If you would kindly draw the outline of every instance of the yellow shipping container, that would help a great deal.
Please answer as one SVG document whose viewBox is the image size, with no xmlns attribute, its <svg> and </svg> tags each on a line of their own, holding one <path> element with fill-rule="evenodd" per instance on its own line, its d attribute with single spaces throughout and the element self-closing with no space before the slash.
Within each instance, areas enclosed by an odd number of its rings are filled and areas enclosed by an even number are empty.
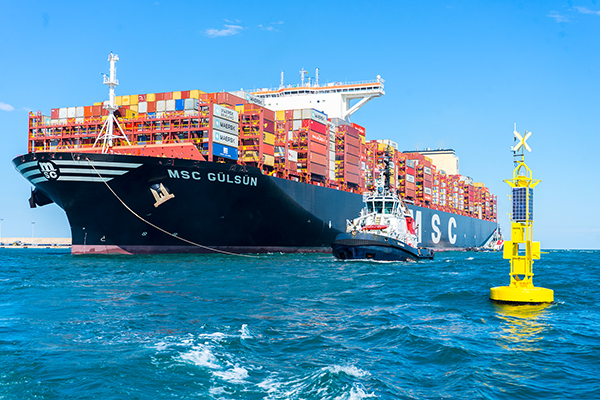
<svg viewBox="0 0 600 400">
<path fill-rule="evenodd" d="M 479 188 L 484 188 L 485 186 L 485 184 L 479 182 L 475 182 L 474 181 L 473 186 Z"/>
<path fill-rule="evenodd" d="M 264 136 L 263 141 L 265 144 L 274 145 L 275 138 L 275 134 L 266 132 L 262 132 Z"/>
<path fill-rule="evenodd" d="M 130 106 L 130 110 L 134 112 L 134 113 L 138 113 L 138 104 L 135 104 Z"/>
<path fill-rule="evenodd" d="M 96 102 L 92 104 L 95 106 L 100 106 L 98 105 L 102 106 L 103 104 L 103 102 Z"/>
<path fill-rule="evenodd" d="M 198 90 L 190 90 L 190 98 L 194 98 L 198 99 L 200 98 L 200 94 L 205 94 L 205 92 Z"/>
<path fill-rule="evenodd" d="M 365 136 L 360 135 L 362 136 L 360 136 L 362 144 L 365 145 L 366 143 L 366 141 Z"/>
<path fill-rule="evenodd" d="M 130 95 L 129 98 L 129 104 L 132 105 L 137 105 L 138 103 L 138 95 Z"/>
<path fill-rule="evenodd" d="M 284 121 L 285 119 L 285 110 L 279 110 L 277 111 L 276 112 L 276 120 L 279 120 Z"/>
<path fill-rule="evenodd" d="M 122 96 L 116 96 L 115 99 L 115 104 L 119 106 L 123 105 L 122 100 Z M 102 103 L 101 103 L 99 104 L 104 104 Z"/>
<path fill-rule="evenodd" d="M 236 105 L 235 107 L 235 111 L 239 112 L 237 113 L 242 113 L 244 108 L 244 106 L 242 105 Z"/>
<path fill-rule="evenodd" d="M 130 97 L 128 96 L 121 96 L 121 104 L 117 104 L 120 105 L 130 105 Z"/>
<path fill-rule="evenodd" d="M 274 157 L 273 155 L 263 154 L 264 160 L 264 164 L 270 166 L 274 167 Z"/>
<path fill-rule="evenodd" d="M 150 93 L 146 95 L 146 99 L 149 103 L 150 102 L 156 101 L 156 97 L 155 93 Z"/>
<path fill-rule="evenodd" d="M 177 100 L 181 99 L 181 91 L 177 91 L 173 92 L 173 94 L 172 99 Z"/>
</svg>

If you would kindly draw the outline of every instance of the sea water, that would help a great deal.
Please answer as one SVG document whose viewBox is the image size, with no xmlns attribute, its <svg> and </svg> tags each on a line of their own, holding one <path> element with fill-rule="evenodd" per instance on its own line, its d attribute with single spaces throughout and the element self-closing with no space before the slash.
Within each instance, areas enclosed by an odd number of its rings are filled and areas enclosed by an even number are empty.
<svg viewBox="0 0 600 400">
<path fill-rule="evenodd" d="M 72 256 L 68 251 L 39 249 L 0 249 L 0 399 L 462 399 L 600 399 L 600 306 L 600 251 L 550 251 L 534 264 L 534 285 L 554 289 L 555 303 L 541 306 L 504 306 L 489 302 L 489 288 L 509 284 L 509 266 L 500 253 L 445 252 L 424 263 L 340 261 L 327 254 L 265 254 L 250 258 L 219 255 Z"/>
</svg>

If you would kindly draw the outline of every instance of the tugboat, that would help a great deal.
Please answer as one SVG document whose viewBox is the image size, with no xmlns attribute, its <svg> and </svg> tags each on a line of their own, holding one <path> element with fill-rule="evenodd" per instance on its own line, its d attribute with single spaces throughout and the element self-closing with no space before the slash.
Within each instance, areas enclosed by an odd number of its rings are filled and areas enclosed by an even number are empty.
<svg viewBox="0 0 600 400">
<path fill-rule="evenodd" d="M 400 198 L 389 189 L 389 176 L 387 172 L 382 172 L 373 192 L 363 194 L 363 201 L 366 205 L 361 211 L 359 217 L 351 221 L 347 220 L 346 233 L 338 234 L 332 244 L 332 252 L 335 257 L 342 260 L 351 259 L 380 260 L 385 261 L 413 261 L 425 259 L 433 259 L 435 253 L 430 249 L 418 247 L 417 227 L 412 212 Z M 383 171 L 389 171 L 386 167 Z"/>
</svg>

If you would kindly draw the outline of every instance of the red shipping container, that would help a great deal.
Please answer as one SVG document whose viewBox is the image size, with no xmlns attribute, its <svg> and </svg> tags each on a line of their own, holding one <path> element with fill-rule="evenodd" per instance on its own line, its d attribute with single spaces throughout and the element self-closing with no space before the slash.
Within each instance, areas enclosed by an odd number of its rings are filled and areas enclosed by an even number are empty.
<svg viewBox="0 0 600 400">
<path fill-rule="evenodd" d="M 359 148 L 360 144 L 360 139 L 346 135 L 345 139 L 345 143 L 354 147 Z"/>
<path fill-rule="evenodd" d="M 138 97 L 138 103 L 141 102 L 145 102 L 147 98 L 147 95 L 145 94 L 139 94 Z"/>
<path fill-rule="evenodd" d="M 326 157 L 324 154 L 320 154 L 313 152 L 311 152 L 310 155 L 310 159 L 311 163 L 316 163 L 321 165 L 325 165 L 327 164 L 326 160 L 327 161 Z"/>
<path fill-rule="evenodd" d="M 274 145 L 264 144 L 264 142 L 262 146 L 263 154 L 274 155 Z"/>
<path fill-rule="evenodd" d="M 266 120 L 264 124 L 264 131 L 270 133 L 274 133 L 275 131 L 275 123 L 272 121 Z"/>
<path fill-rule="evenodd" d="M 248 104 L 248 102 L 241 98 L 226 92 L 221 92 L 217 93 L 211 93 L 210 96 L 214 101 L 215 103 L 220 104 L 225 104 L 231 106 L 239 105 L 244 104 Z"/>
<path fill-rule="evenodd" d="M 84 109 L 84 117 L 89 117 L 93 116 L 93 111 L 92 107 L 94 106 L 85 106 Z"/>
<path fill-rule="evenodd" d="M 347 172 L 345 175 L 345 179 L 347 183 L 358 184 L 360 180 L 358 174 L 351 173 Z"/>
<path fill-rule="evenodd" d="M 323 134 L 310 130 L 309 133 L 308 137 L 310 142 L 314 142 L 324 145 L 322 146 L 326 146 L 328 142 L 327 138 L 328 137 Z"/>
<path fill-rule="evenodd" d="M 92 116 L 97 117 L 102 115 L 102 106 L 100 105 L 96 105 L 98 106 L 92 106 Z"/>
<path fill-rule="evenodd" d="M 357 129 L 352 126 L 346 125 L 341 125 L 337 127 L 337 131 L 340 132 L 345 132 L 346 134 L 347 135 L 357 139 L 359 139 L 359 134 Z"/>
<path fill-rule="evenodd" d="M 354 155 L 358 157 L 360 153 L 358 147 L 355 147 L 351 145 L 347 145 L 346 148 L 346 153 Z"/>
<path fill-rule="evenodd" d="M 349 154 L 347 154 L 345 160 L 345 162 L 346 166 L 350 165 L 354 166 L 358 166 L 359 164 L 359 157 L 355 155 Z"/>
<path fill-rule="evenodd" d="M 163 100 L 172 100 L 173 98 L 173 93 L 171 92 L 167 92 L 163 93 L 164 97 Z"/>
<path fill-rule="evenodd" d="M 353 123 L 351 123 L 351 126 L 358 130 L 360 136 L 364 136 L 366 135 L 366 131 L 365 128 L 357 124 Z"/>
<path fill-rule="evenodd" d="M 323 135 L 327 134 L 326 133 L 326 125 L 325 125 L 313 120 L 309 120 L 305 119 L 306 120 L 302 120 L 302 127 L 304 128 L 308 128 L 313 131 L 317 132 Z"/>
<path fill-rule="evenodd" d="M 327 146 L 316 142 L 311 142 L 309 146 L 309 149 L 312 154 L 312 152 L 324 155 L 328 154 L 327 153 Z"/>
<path fill-rule="evenodd" d="M 190 91 L 188 90 L 186 91 L 182 91 L 181 94 L 181 99 L 186 99 L 190 98 Z"/>
<path fill-rule="evenodd" d="M 150 102 L 147 102 L 147 112 L 149 113 L 156 112 L 156 102 L 154 101 Z"/>
<path fill-rule="evenodd" d="M 288 120 L 293 120 L 293 110 L 285 110 L 285 119 Z"/>
<path fill-rule="evenodd" d="M 51 119 L 58 119 L 59 117 L 59 109 L 57 108 L 53 108 L 55 109 L 51 109 Z"/>
<path fill-rule="evenodd" d="M 320 165 L 315 163 L 311 163 L 310 165 L 310 169 L 309 170 L 311 174 L 315 174 L 323 176 L 326 176 L 327 172 L 327 167 L 324 165 Z"/>
<path fill-rule="evenodd" d="M 275 115 L 276 117 L 275 111 L 265 108 L 263 108 L 264 111 L 263 118 L 269 121 L 275 121 Z"/>
<path fill-rule="evenodd" d="M 155 100 L 158 101 L 165 100 L 164 93 L 156 93 L 155 96 Z"/>
</svg>

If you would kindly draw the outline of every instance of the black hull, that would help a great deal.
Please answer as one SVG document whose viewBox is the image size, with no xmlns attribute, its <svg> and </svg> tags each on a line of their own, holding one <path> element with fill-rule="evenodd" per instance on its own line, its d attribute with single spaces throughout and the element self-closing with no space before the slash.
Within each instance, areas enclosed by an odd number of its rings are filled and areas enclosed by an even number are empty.
<svg viewBox="0 0 600 400">
<path fill-rule="evenodd" d="M 229 164 L 169 158 L 106 154 L 64 153 L 34 153 L 15 158 L 13 162 L 21 174 L 35 186 L 38 192 L 31 200 L 40 204 L 45 196 L 65 210 L 71 227 L 73 253 L 149 253 L 210 252 L 218 251 L 238 253 L 261 252 L 329 252 L 331 244 L 337 235 L 345 231 L 347 220 L 357 215 L 362 206 L 362 195 L 264 175 L 258 168 Z M 423 227 L 420 233 L 423 246 L 439 248 L 464 248 L 481 246 L 496 229 L 495 223 L 414 206 L 410 206 Z M 155 207 L 157 200 L 153 192 L 161 183 L 173 197 Z"/>
<path fill-rule="evenodd" d="M 434 256 L 433 251 L 423 248 L 414 248 L 400 241 L 382 236 L 368 233 L 343 233 L 338 235 L 332 244 L 332 253 L 336 258 L 344 260 L 350 259 L 359 260 L 398 261 L 412 261 L 433 259 Z"/>
</svg>

